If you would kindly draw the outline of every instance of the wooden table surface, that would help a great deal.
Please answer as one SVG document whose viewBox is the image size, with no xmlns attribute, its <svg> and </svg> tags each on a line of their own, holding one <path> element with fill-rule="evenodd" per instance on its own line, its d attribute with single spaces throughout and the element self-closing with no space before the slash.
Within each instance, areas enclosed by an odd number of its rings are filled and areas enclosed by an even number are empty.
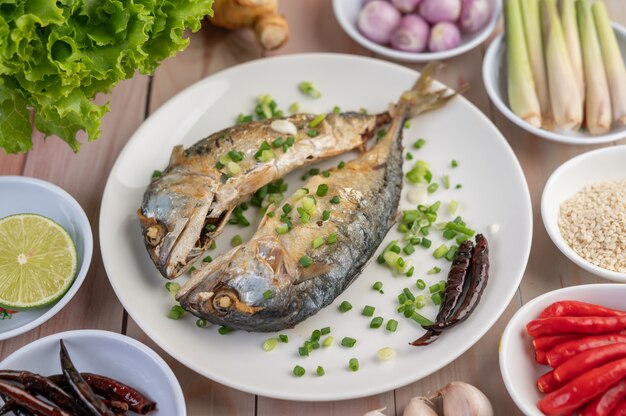
<svg viewBox="0 0 626 416">
<path fill-rule="evenodd" d="M 385 407 L 389 415 L 400 415 L 411 397 L 425 395 L 453 380 L 466 381 L 479 387 L 492 401 L 496 415 L 521 415 L 506 391 L 499 371 L 498 346 L 500 336 L 509 319 L 522 304 L 543 293 L 566 286 L 606 282 L 580 269 L 564 257 L 551 242 L 542 224 L 539 207 L 542 188 L 552 171 L 569 158 L 595 148 L 552 143 L 530 135 L 505 119 L 491 104 L 483 87 L 481 75 L 482 58 L 488 42 L 462 56 L 449 60 L 441 80 L 454 86 L 465 80 L 472 86 L 465 96 L 493 121 L 510 143 L 521 163 L 529 185 L 534 213 L 533 243 L 527 270 L 516 296 L 491 330 L 472 348 L 452 363 L 428 377 L 405 387 L 371 397 L 351 401 L 306 403 L 276 400 L 237 391 L 202 377 L 173 360 L 157 347 L 127 315 L 111 289 L 100 258 L 97 228 L 101 199 L 108 174 L 119 152 L 144 119 L 171 97 L 187 86 L 222 69 L 265 56 L 248 31 L 228 32 L 205 25 L 202 31 L 191 36 L 191 44 L 186 51 L 164 63 L 152 77 L 138 75 L 120 84 L 111 95 L 111 112 L 104 117 L 101 139 L 84 145 L 79 154 L 73 154 L 67 145 L 55 138 L 44 141 L 40 133 L 34 136 L 34 150 L 26 155 L 7 156 L 0 152 L 0 175 L 21 175 L 41 178 L 61 186 L 76 198 L 85 210 L 92 224 L 95 245 L 93 261 L 85 283 L 74 299 L 56 316 L 43 325 L 25 334 L 0 343 L 0 359 L 26 344 L 49 334 L 73 329 L 94 328 L 120 332 L 140 340 L 158 351 L 172 367 L 182 385 L 189 416 L 212 415 L 361 415 L 368 410 Z M 343 32 L 332 15 L 331 0 L 283 0 L 280 7 L 293 29 L 288 45 L 271 55 L 310 52 L 335 52 L 373 56 L 370 52 L 360 47 Z M 614 21 L 626 26 L 626 0 L 604 0 Z"/>
</svg>

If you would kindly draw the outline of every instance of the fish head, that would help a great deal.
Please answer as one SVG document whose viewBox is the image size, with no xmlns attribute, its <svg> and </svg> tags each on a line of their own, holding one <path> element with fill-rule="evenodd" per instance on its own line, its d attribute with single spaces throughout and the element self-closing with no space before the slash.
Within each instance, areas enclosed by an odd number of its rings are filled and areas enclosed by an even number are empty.
<svg viewBox="0 0 626 416">
<path fill-rule="evenodd" d="M 205 176 L 171 172 L 152 182 L 145 193 L 142 205 L 137 214 L 140 220 L 145 245 L 152 260 L 162 275 L 168 278 L 173 278 L 177 277 L 190 267 L 192 261 L 202 254 L 210 241 L 207 237 L 207 228 L 206 220 L 210 205 L 214 198 L 213 181 L 208 181 Z"/>
<path fill-rule="evenodd" d="M 267 315 L 275 312 L 279 317 L 279 311 L 292 310 L 290 291 L 292 287 L 294 273 L 287 269 L 293 262 L 287 259 L 289 255 L 276 237 L 263 237 L 237 247 L 211 263 L 194 272 L 191 279 L 178 293 L 176 298 L 184 308 L 212 322 L 224 325 L 234 325 L 248 327 L 252 330 L 262 330 Z"/>
</svg>

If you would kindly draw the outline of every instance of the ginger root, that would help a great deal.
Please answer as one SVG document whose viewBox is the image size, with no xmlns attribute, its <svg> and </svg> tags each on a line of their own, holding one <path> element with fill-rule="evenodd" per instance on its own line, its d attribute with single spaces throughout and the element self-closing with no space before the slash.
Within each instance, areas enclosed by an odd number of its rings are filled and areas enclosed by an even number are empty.
<svg viewBox="0 0 626 416">
<path fill-rule="evenodd" d="M 228 29 L 253 28 L 260 44 L 267 50 L 272 50 L 281 47 L 289 39 L 289 30 L 287 22 L 284 17 L 277 14 L 277 0 L 215 0 L 213 8 L 214 12 L 211 22 L 217 26 Z"/>
</svg>

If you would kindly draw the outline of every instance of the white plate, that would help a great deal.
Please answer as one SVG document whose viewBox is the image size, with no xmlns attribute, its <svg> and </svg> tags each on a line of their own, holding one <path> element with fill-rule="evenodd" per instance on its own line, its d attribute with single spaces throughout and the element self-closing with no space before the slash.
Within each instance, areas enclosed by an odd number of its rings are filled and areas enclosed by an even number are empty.
<svg viewBox="0 0 626 416">
<path fill-rule="evenodd" d="M 337 20 L 345 32 L 354 40 L 364 47 L 378 54 L 395 60 L 407 62 L 425 62 L 448 59 L 465 53 L 473 49 L 486 40 L 489 35 L 493 32 L 500 18 L 502 6 L 501 0 L 489 0 L 493 10 L 491 17 L 484 27 L 473 33 L 469 33 L 461 32 L 461 44 L 455 48 L 449 50 L 438 52 L 407 52 L 393 49 L 393 48 L 373 42 L 362 35 L 358 29 L 356 24 L 359 13 L 364 4 L 364 0 L 333 0 L 333 10 Z"/>
<path fill-rule="evenodd" d="M 141 126 L 119 157 L 110 175 L 103 199 L 100 222 L 101 244 L 104 263 L 112 285 L 121 302 L 141 328 L 161 347 L 186 366 L 218 382 L 246 391 L 272 397 L 297 400 L 338 400 L 370 395 L 411 383 L 441 368 L 467 350 L 493 325 L 513 296 L 524 272 L 531 244 L 532 220 L 529 192 L 519 164 L 506 141 L 486 117 L 464 99 L 455 99 L 445 109 L 415 118 L 406 134 L 405 144 L 408 149 L 421 136 L 428 140 L 422 150 L 411 149 L 416 158 L 430 161 L 434 174 L 450 174 L 452 184 L 462 183 L 462 189 L 437 192 L 436 196 L 446 202 L 454 198 L 461 201 L 460 213 L 476 230 L 486 230 L 491 223 L 500 224 L 500 232 L 492 239 L 492 279 L 480 305 L 469 320 L 429 347 L 418 348 L 407 345 L 423 331 L 396 313 L 396 295 L 405 287 L 414 287 L 417 276 L 433 283 L 445 278 L 445 274 L 427 275 L 426 271 L 437 265 L 447 270 L 448 262 L 434 260 L 430 251 L 418 249 L 412 257 L 417 265 L 414 279 L 393 278 L 389 270 L 372 261 L 361 277 L 330 306 L 286 333 L 291 340 L 268 354 L 260 347 L 269 334 L 235 332 L 226 336 L 217 335 L 216 328 L 200 329 L 195 326 L 195 318 L 188 316 L 181 321 L 168 320 L 165 315 L 174 301 L 164 289 L 164 281 L 148 258 L 135 214 L 154 169 L 162 169 L 167 163 L 172 146 L 178 142 L 188 146 L 214 131 L 232 125 L 237 115 L 252 110 L 256 96 L 270 92 L 282 108 L 298 100 L 303 110 L 328 111 L 338 104 L 344 110 L 366 108 L 371 112 L 382 111 L 417 79 L 418 74 L 404 67 L 369 58 L 327 54 L 309 54 L 266 59 L 234 67 L 197 83 L 170 100 Z M 338 345 L 314 352 L 308 359 L 298 357 L 297 349 L 314 329 L 331 325 L 335 340 L 350 335 L 359 341 L 352 350 Z M 393 335 L 384 329 L 369 330 L 370 319 L 359 314 L 365 304 L 376 306 L 376 315 L 400 320 L 398 331 Z M 248 238 L 257 226 L 256 220 L 247 230 L 229 226 L 217 243 L 216 254 L 229 248 L 229 240 L 237 232 Z M 315 100 L 302 96 L 296 86 L 303 80 L 313 81 L 322 93 L 322 99 Z M 393 346 L 399 355 L 393 362 L 377 363 L 376 351 L 385 346 Z M 300 179 L 302 172 L 295 172 L 287 177 L 291 192 L 303 183 Z M 346 370 L 350 357 L 358 357 L 362 365 L 358 374 Z M 297 363 L 307 368 L 307 375 L 297 380 L 290 372 Z M 340 315 L 336 306 L 348 299 L 355 308 L 348 313 Z M 385 296 L 370 288 L 377 279 L 384 282 Z M 313 375 L 318 364 L 325 367 L 326 374 L 322 379 Z M 402 200 L 402 208 L 410 209 L 405 188 Z M 431 307 L 423 312 L 432 318 L 436 313 L 435 308 Z M 337 158 L 320 166 L 335 166 L 341 158 Z M 451 159 L 458 159 L 460 167 L 450 168 Z M 386 241 L 399 237 L 394 229 Z M 405 170 L 413 166 L 413 162 L 406 162 Z M 433 248 L 441 242 L 434 237 Z"/>
<path fill-rule="evenodd" d="M 619 282 L 626 282 L 626 273 L 622 273 L 605 269 L 588 262 L 573 250 L 561 235 L 558 225 L 558 220 L 561 203 L 568 199 L 588 185 L 595 183 L 618 180 L 626 180 L 626 167 L 624 163 L 626 159 L 626 146 L 612 146 L 595 150 L 576 156 L 563 164 L 553 172 L 546 184 L 542 195 L 541 208 L 543 223 L 550 237 L 559 250 L 580 267 L 598 276 Z"/>
<path fill-rule="evenodd" d="M 626 126 L 620 127 L 615 127 L 607 134 L 595 136 L 582 132 L 554 132 L 535 127 L 524 121 L 509 108 L 507 88 L 506 53 L 504 35 L 500 35 L 489 45 L 483 61 L 483 81 L 487 92 L 491 100 L 502 114 L 508 119 L 525 130 L 537 136 L 557 142 L 580 145 L 592 145 L 610 142 L 626 138 Z M 626 60 L 626 29 L 613 22 L 613 27 L 615 31 L 622 55 Z"/>
<path fill-rule="evenodd" d="M 58 313 L 76 294 L 84 281 L 91 262 L 93 247 L 93 239 L 89 220 L 80 205 L 72 196 L 62 189 L 48 182 L 34 178 L 15 176 L 1 176 L 0 181 L 0 218 L 21 213 L 33 213 L 48 217 L 60 224 L 70 235 L 76 247 L 78 258 L 78 270 L 74 281 L 68 290 L 60 300 L 53 304 L 42 308 L 25 311 L 12 315 L 11 319 L 0 321 L 0 341 L 19 335 L 39 326 Z"/>
<path fill-rule="evenodd" d="M 532 339 L 526 332 L 525 328 L 527 323 L 538 317 L 542 310 L 554 302 L 564 300 L 575 300 L 597 304 L 607 307 L 619 309 L 624 309 L 624 299 L 626 299 L 626 285 L 618 284 L 588 284 L 560 289 L 546 293 L 530 301 L 517 311 L 508 324 L 502 336 L 499 355 L 500 367 L 506 388 L 518 407 L 528 416 L 542 416 L 543 414 L 535 405 L 543 396 L 536 387 L 536 380 L 542 375 L 550 370 L 549 366 L 540 365 L 535 362 L 533 348 L 531 343 Z"/>
<path fill-rule="evenodd" d="M 25 370 L 44 375 L 61 374 L 59 358 L 59 340 L 63 339 L 71 359 L 77 369 L 81 372 L 89 372 L 113 378 L 136 389 L 148 398 L 157 402 L 156 412 L 150 412 L 151 416 L 186 416 L 186 411 L 184 397 L 179 383 L 171 370 L 162 358 L 148 347 L 129 337 L 112 332 L 97 330 L 78 330 L 54 334 L 30 343 L 11 354 L 0 363 L 0 369 Z"/>
</svg>

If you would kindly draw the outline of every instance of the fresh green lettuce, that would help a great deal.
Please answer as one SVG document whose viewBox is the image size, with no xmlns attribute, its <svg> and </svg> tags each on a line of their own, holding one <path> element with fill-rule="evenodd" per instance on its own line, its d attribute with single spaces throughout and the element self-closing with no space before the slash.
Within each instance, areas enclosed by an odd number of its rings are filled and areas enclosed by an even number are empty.
<svg viewBox="0 0 626 416">
<path fill-rule="evenodd" d="M 109 108 L 108 104 L 100 106 L 91 102 L 97 93 L 108 93 L 119 81 L 132 77 L 136 71 L 145 74 L 152 73 L 161 61 L 184 49 L 189 41 L 184 35 L 185 29 L 199 30 L 202 18 L 212 14 L 212 0 L 0 0 L 0 147 L 8 153 L 24 152 L 32 148 L 32 118 L 37 129 L 47 135 L 56 135 L 69 144 L 75 152 L 81 146 L 75 135 L 81 130 L 86 131 L 89 141 L 97 139 L 100 133 L 100 120 Z"/>
</svg>

